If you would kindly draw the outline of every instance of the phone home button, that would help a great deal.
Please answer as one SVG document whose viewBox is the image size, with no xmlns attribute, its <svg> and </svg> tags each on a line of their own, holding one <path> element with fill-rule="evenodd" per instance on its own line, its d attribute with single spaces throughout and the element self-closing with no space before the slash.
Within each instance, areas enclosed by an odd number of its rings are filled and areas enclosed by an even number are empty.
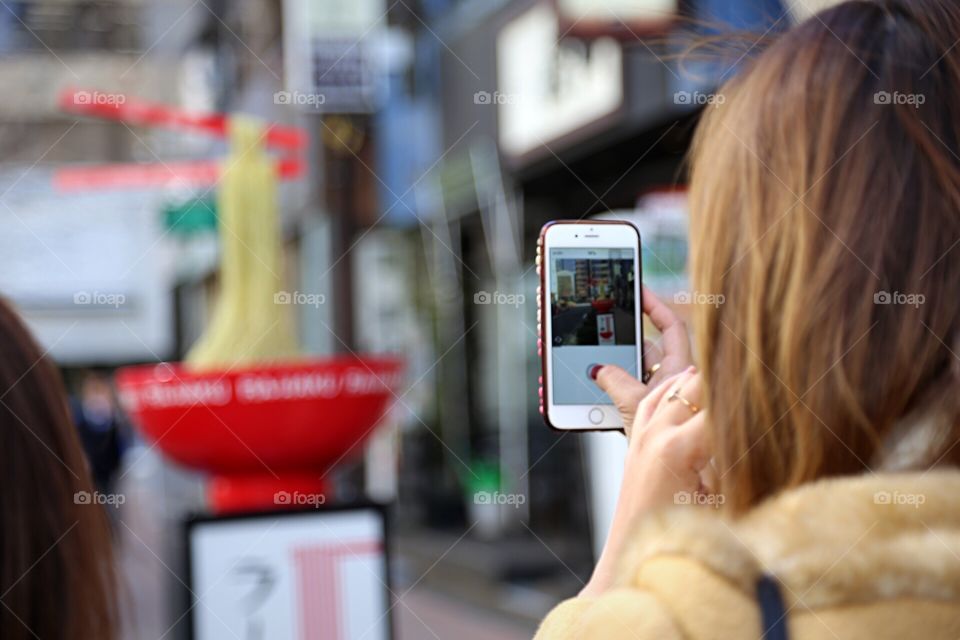
<svg viewBox="0 0 960 640">
<path fill-rule="evenodd" d="M 598 407 L 594 407 L 589 411 L 588 416 L 589 421 L 594 425 L 598 425 L 603 421 L 604 415 L 604 411 Z"/>
</svg>

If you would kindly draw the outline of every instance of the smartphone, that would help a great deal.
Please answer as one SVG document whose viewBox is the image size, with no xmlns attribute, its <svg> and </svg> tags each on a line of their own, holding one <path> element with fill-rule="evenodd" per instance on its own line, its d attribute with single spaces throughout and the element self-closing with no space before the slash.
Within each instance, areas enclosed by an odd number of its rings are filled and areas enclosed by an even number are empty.
<svg viewBox="0 0 960 640">
<path fill-rule="evenodd" d="M 625 221 L 554 221 L 544 226 L 539 237 L 536 260 L 540 283 L 539 291 L 538 347 L 542 368 L 540 384 L 540 409 L 548 426 L 563 431 L 609 430 L 622 428 L 620 417 L 610 398 L 596 385 L 590 373 L 599 365 L 615 364 L 639 379 L 643 370 L 642 351 L 640 234 L 636 227 Z"/>
</svg>

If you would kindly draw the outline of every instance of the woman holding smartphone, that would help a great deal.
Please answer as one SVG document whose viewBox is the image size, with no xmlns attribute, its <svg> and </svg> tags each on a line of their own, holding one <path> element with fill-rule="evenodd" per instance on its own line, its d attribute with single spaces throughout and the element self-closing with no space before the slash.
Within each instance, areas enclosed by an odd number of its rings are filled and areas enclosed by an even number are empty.
<svg viewBox="0 0 960 640">
<path fill-rule="evenodd" d="M 960 6 L 947 0 L 869 0 L 840 3 L 782 35 L 721 90 L 726 99 L 706 109 L 695 140 L 690 188 L 693 289 L 723 302 L 695 307 L 693 321 L 698 369 L 688 365 L 682 327 L 669 310 L 645 291 L 645 312 L 669 334 L 662 363 L 646 386 L 611 365 L 599 369 L 597 381 L 623 411 L 630 443 L 617 514 L 598 565 L 579 596 L 560 604 L 543 622 L 537 638 L 948 638 L 960 637 L 960 147 Z"/>
</svg>

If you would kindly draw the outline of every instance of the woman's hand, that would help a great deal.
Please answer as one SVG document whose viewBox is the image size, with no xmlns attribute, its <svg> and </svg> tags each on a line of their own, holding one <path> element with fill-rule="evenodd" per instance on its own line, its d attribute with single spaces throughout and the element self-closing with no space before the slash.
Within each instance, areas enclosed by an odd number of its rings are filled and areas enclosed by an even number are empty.
<svg viewBox="0 0 960 640">
<path fill-rule="evenodd" d="M 609 396 L 620 413 L 626 435 L 630 438 L 638 405 L 652 390 L 669 377 L 683 371 L 692 364 L 690 343 L 685 324 L 674 312 L 644 286 L 642 295 L 643 311 L 661 333 L 661 349 L 651 341 L 644 341 L 643 362 L 648 371 L 656 369 L 645 383 L 632 376 L 622 368 L 612 365 L 601 366 L 597 369 L 595 377 L 597 385 Z"/>
<path fill-rule="evenodd" d="M 685 371 L 666 380 L 642 399 L 637 409 L 628 451 L 623 482 L 610 532 L 594 573 L 581 595 L 594 596 L 604 592 L 612 585 L 623 550 L 633 532 L 635 522 L 644 514 L 654 509 L 675 503 L 675 496 L 685 494 L 691 498 L 697 494 L 709 491 L 702 479 L 711 457 L 706 427 L 706 414 L 702 407 L 702 386 L 700 376 L 692 366 Z"/>
</svg>

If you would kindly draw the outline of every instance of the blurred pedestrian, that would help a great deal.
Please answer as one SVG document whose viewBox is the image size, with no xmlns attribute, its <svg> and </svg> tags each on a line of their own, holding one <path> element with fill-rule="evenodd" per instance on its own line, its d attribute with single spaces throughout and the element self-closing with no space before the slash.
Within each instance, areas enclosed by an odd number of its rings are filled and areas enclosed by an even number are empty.
<svg viewBox="0 0 960 640">
<path fill-rule="evenodd" d="M 82 445 L 90 465 L 95 485 L 98 490 L 105 493 L 109 492 L 113 478 L 120 464 L 122 450 L 121 441 L 121 424 L 112 387 L 108 378 L 101 373 L 94 371 L 85 371 L 82 377 L 79 392 L 71 403 L 74 420 L 80 435 Z"/>
<path fill-rule="evenodd" d="M 695 305 L 693 314 L 699 370 L 683 362 L 690 349 L 682 323 L 646 290 L 643 309 L 664 333 L 664 359 L 647 386 L 612 365 L 601 368 L 596 381 L 621 408 L 630 441 L 623 483 L 613 524 L 595 571 L 579 596 L 557 606 L 536 636 L 543 640 L 574 639 L 839 638 L 960 638 L 960 248 L 960 4 L 944 0 L 845 1 L 782 35 L 721 90 L 724 100 L 706 109 L 696 137 L 690 188 L 693 290 L 712 296 L 718 303 Z"/>
</svg>

